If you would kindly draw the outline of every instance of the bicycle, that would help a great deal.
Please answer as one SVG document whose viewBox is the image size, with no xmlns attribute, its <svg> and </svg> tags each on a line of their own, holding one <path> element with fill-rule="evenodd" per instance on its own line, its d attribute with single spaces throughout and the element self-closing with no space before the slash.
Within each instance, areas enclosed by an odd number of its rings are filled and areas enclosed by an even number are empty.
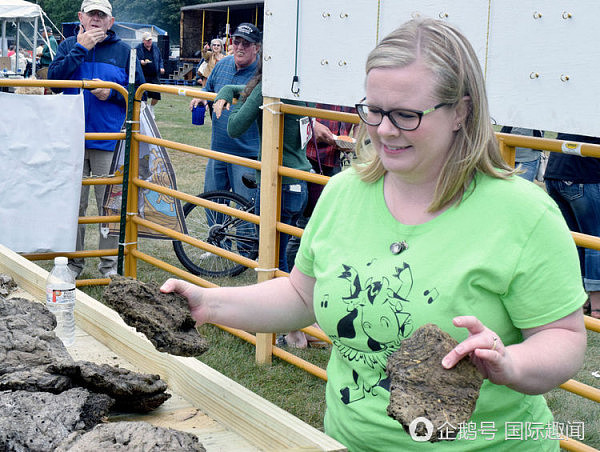
<svg viewBox="0 0 600 452">
<path fill-rule="evenodd" d="M 258 257 L 258 232 L 255 224 L 230 215 L 204 208 L 192 203 L 186 203 L 183 209 L 188 235 L 218 247 L 235 253 L 253 260 Z M 236 276 L 244 272 L 248 267 L 181 241 L 173 241 L 173 246 L 176 256 L 185 268 L 192 274 L 211 277 Z M 197 197 L 251 213 L 254 213 L 255 199 L 250 200 L 236 193 L 229 191 L 217 190 L 201 194 Z M 256 181 L 244 180 L 245 184 L 252 188 L 256 188 Z"/>
</svg>

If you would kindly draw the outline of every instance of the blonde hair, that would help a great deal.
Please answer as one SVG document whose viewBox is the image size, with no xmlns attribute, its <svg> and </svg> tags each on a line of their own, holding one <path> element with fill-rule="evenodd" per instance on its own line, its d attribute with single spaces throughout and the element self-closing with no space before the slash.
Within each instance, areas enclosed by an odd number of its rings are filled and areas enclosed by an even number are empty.
<svg viewBox="0 0 600 452">
<path fill-rule="evenodd" d="M 455 133 L 455 137 L 439 175 L 433 200 L 427 211 L 435 212 L 461 200 L 477 171 L 502 179 L 508 178 L 514 171 L 501 156 L 490 118 L 484 79 L 479 62 L 473 48 L 461 32 L 445 21 L 430 19 L 415 19 L 406 23 L 383 39 L 368 56 L 366 67 L 366 75 L 374 68 L 406 67 L 418 59 L 433 73 L 436 82 L 434 95 L 440 102 L 455 105 L 466 96 L 470 97 L 468 112 L 460 129 Z M 359 144 L 359 162 L 355 168 L 364 182 L 374 182 L 380 179 L 386 172 L 376 152 Z"/>
</svg>

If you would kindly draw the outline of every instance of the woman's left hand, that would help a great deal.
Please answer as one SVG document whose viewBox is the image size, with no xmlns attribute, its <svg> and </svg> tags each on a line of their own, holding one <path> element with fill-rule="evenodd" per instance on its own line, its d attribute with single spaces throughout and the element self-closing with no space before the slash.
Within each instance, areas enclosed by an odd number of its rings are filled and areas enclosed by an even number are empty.
<svg viewBox="0 0 600 452">
<path fill-rule="evenodd" d="M 463 358 L 468 355 L 473 363 L 482 375 L 493 383 L 503 385 L 508 384 L 514 380 L 514 368 L 509 351 L 502 342 L 498 334 L 483 325 L 481 321 L 476 317 L 472 316 L 460 316 L 453 319 L 453 324 L 458 327 L 465 328 L 469 331 L 469 337 L 460 343 L 449 353 L 442 359 L 442 364 L 445 368 L 449 369 L 453 367 Z"/>
</svg>

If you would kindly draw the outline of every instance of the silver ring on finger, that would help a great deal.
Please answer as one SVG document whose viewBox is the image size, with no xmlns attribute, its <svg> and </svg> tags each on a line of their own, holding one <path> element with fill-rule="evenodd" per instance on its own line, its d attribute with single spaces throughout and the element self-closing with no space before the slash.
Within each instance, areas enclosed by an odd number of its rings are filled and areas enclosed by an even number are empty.
<svg viewBox="0 0 600 452">
<path fill-rule="evenodd" d="M 496 350 L 498 338 L 495 336 L 493 336 L 493 344 L 491 349 L 492 351 Z"/>
</svg>

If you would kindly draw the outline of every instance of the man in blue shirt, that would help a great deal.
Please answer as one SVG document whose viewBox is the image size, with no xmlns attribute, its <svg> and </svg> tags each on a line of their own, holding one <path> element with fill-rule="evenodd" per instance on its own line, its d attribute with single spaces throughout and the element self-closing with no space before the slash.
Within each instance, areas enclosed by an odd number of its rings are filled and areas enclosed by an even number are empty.
<svg viewBox="0 0 600 452">
<path fill-rule="evenodd" d="M 81 25 L 77 34 L 64 40 L 57 49 L 57 53 L 48 70 L 48 79 L 69 80 L 93 79 L 114 82 L 124 86 L 128 85 L 130 47 L 117 36 L 111 28 L 115 20 L 112 14 L 112 6 L 108 0 L 83 0 L 78 16 Z M 126 115 L 126 105 L 124 97 L 115 90 L 107 88 L 97 88 L 89 90 L 84 90 L 85 128 L 86 133 L 94 132 L 111 133 L 120 131 Z M 116 140 L 86 140 L 83 176 L 104 176 L 109 175 Z M 109 277 L 117 273 L 117 255 L 101 257 L 98 269 L 103 277 Z M 99 249 L 115 249 L 118 245 L 118 237 L 108 235 L 108 228 L 100 227 Z M 89 192 L 89 185 L 84 185 L 81 191 L 79 216 L 85 216 L 88 204 Z M 106 185 L 95 185 L 94 189 L 99 215 L 103 213 L 103 203 Z M 78 276 L 82 273 L 84 266 L 83 258 L 69 259 L 69 268 Z M 78 226 L 76 250 L 84 249 L 85 225 Z M 136 61 L 136 86 L 145 83 L 140 63 Z M 63 89 L 65 94 L 78 94 L 80 89 L 74 88 Z"/>
<path fill-rule="evenodd" d="M 223 86 L 231 84 L 238 85 L 245 85 L 254 75 L 261 46 L 261 34 L 257 27 L 249 23 L 241 23 L 232 34 L 234 54 L 224 58 L 218 62 L 208 78 L 203 90 L 217 93 Z M 257 159 L 260 144 L 260 139 L 257 125 L 253 124 L 241 137 L 234 139 L 228 135 L 227 130 L 229 111 L 225 109 L 218 120 L 213 112 L 212 122 L 211 149 L 221 152 L 248 158 Z M 242 181 L 242 174 L 247 173 L 254 174 L 252 169 L 238 165 L 210 159 L 207 164 L 205 175 L 204 191 L 222 190 L 231 190 L 249 199 L 254 196 L 253 190 L 245 186 Z M 196 98 L 191 101 L 190 106 L 191 110 L 200 103 L 207 102 Z"/>
</svg>

